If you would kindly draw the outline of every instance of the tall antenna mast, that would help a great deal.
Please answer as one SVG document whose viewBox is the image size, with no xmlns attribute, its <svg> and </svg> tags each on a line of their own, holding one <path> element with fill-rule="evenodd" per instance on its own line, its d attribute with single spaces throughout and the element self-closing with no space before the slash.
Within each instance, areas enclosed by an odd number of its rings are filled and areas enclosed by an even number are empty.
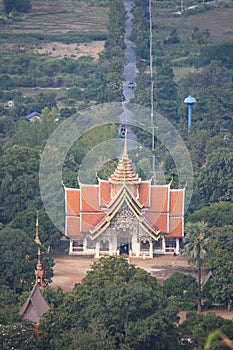
<svg viewBox="0 0 233 350">
<path fill-rule="evenodd" d="M 151 87 L 151 119 L 152 139 L 152 152 L 155 148 L 155 144 L 154 139 L 155 135 L 154 118 L 154 108 L 153 89 L 154 89 L 153 82 L 153 55 L 152 48 L 153 40 L 152 29 L 153 31 L 152 24 L 152 17 L 151 4 L 152 0 L 149 0 L 149 14 L 150 34 L 150 67 Z M 153 179 L 155 183 L 156 174 L 155 173 L 155 157 L 153 154 L 152 159 L 152 169 Z"/>
</svg>

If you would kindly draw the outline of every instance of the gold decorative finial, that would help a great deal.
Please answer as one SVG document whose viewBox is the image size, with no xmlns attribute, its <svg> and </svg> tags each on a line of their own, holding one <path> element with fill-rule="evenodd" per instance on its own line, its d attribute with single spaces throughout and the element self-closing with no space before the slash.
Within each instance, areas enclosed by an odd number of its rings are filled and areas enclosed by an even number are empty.
<svg viewBox="0 0 233 350">
<path fill-rule="evenodd" d="M 128 160 L 129 158 L 128 159 L 127 144 L 127 128 L 125 131 L 124 147 L 122 158 L 124 160 Z"/>
<path fill-rule="evenodd" d="M 43 289 L 43 281 L 42 279 L 44 272 L 42 268 L 41 260 L 40 258 L 41 254 L 40 251 L 40 247 L 38 247 L 38 258 L 36 267 L 35 271 L 36 283 L 38 283 L 41 289 L 42 287 Z"/>
<path fill-rule="evenodd" d="M 36 223 L 36 229 L 35 242 L 40 245 L 41 245 L 41 242 L 39 238 L 39 231 L 38 216 L 38 212 L 37 210 Z"/>
</svg>

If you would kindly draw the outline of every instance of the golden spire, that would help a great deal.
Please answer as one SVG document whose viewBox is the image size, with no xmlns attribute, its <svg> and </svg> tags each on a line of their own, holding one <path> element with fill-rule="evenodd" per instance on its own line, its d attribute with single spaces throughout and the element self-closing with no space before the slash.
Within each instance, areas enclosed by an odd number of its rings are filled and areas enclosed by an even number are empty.
<svg viewBox="0 0 233 350">
<path fill-rule="evenodd" d="M 141 178 L 139 178 L 132 166 L 132 161 L 129 159 L 127 149 L 127 130 L 126 132 L 126 136 L 124 142 L 124 148 L 123 152 L 122 157 L 119 161 L 117 167 L 112 175 L 110 176 L 109 181 L 112 184 L 138 184 L 141 182 Z"/>
<path fill-rule="evenodd" d="M 41 245 L 41 242 L 39 238 L 39 231 L 38 216 L 38 212 L 37 210 L 36 223 L 36 229 L 35 242 L 40 245 Z"/>
<path fill-rule="evenodd" d="M 124 148 L 122 158 L 122 160 L 128 160 L 129 158 L 128 159 L 127 144 L 127 130 L 126 128 L 124 143 Z"/>
<path fill-rule="evenodd" d="M 38 258 L 36 267 L 35 272 L 36 279 L 36 283 L 38 283 L 41 288 L 43 287 L 43 283 L 42 279 L 44 272 L 42 268 L 41 259 L 40 260 L 41 255 L 40 251 L 40 247 L 38 247 Z"/>
</svg>

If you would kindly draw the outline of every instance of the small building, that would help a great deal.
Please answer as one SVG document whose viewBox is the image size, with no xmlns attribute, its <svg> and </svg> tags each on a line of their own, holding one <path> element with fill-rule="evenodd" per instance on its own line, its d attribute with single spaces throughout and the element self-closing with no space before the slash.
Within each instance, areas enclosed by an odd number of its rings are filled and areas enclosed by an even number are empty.
<svg viewBox="0 0 233 350">
<path fill-rule="evenodd" d="M 36 279 L 35 284 L 28 298 L 21 308 L 19 312 L 23 319 L 33 323 L 38 323 L 46 312 L 50 310 L 51 308 L 45 299 L 41 291 L 43 287 L 43 276 L 44 272 L 42 266 L 40 256 L 41 258 L 40 250 L 41 242 L 39 236 L 38 211 L 37 213 L 36 222 L 36 228 L 35 241 L 38 246 L 38 258 L 36 267 L 35 272 L 35 277 Z"/>
<path fill-rule="evenodd" d="M 35 121 L 33 120 L 39 119 L 41 118 L 41 114 L 39 112 L 35 111 L 25 116 L 26 119 L 30 121 Z"/>
<path fill-rule="evenodd" d="M 19 314 L 26 320 L 30 322 L 35 323 L 39 322 L 44 314 L 51 309 L 47 302 L 43 296 L 40 287 L 38 283 L 36 283 L 33 288 L 27 300 L 23 305 L 20 310 Z"/>
<path fill-rule="evenodd" d="M 151 180 L 143 181 L 138 176 L 132 166 L 132 162 L 128 157 L 125 137 L 124 152 L 114 172 L 107 181 L 98 178 L 98 185 L 91 185 L 81 184 L 79 189 L 64 187 L 65 191 L 65 235 L 70 239 L 69 254 L 74 255 L 91 255 L 98 257 L 105 255 L 129 255 L 133 257 L 152 257 L 156 254 L 173 253 L 174 247 L 179 253 L 180 242 L 184 234 L 184 199 L 185 189 L 171 189 L 171 184 L 161 185 L 153 185 Z"/>
</svg>

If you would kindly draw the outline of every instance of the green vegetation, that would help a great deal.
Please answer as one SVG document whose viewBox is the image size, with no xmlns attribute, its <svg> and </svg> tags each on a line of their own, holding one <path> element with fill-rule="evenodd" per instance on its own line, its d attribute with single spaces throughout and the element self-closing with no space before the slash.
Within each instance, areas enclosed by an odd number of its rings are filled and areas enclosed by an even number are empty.
<svg viewBox="0 0 233 350">
<path fill-rule="evenodd" d="M 9 14 L 14 11 L 22 12 L 25 13 L 31 10 L 31 4 L 30 0 L 3 0 L 4 8 L 4 9 L 7 14 Z"/>
<path fill-rule="evenodd" d="M 59 246 L 61 234 L 53 225 L 44 210 L 39 191 L 38 174 L 41 154 L 50 135 L 62 121 L 78 111 L 98 103 L 122 101 L 122 78 L 125 61 L 124 29 L 126 16 L 122 0 L 83 0 L 78 2 L 74 0 L 41 1 L 33 0 L 23 15 L 16 8 L 8 10 L 3 6 L 0 21 L 0 85 L 0 244 L 1 249 L 0 320 L 0 341 L 6 350 L 16 346 L 25 349 L 136 349 L 203 349 L 209 334 L 217 330 L 208 341 L 214 349 L 221 349 L 219 339 L 225 336 L 232 340 L 232 322 L 210 314 L 189 313 L 185 322 L 178 326 L 177 311 L 184 308 L 194 309 L 201 306 L 201 297 L 206 299 L 206 307 L 217 303 L 230 310 L 232 306 L 233 285 L 232 246 L 233 229 L 232 216 L 233 131 L 232 98 L 233 78 L 232 61 L 233 33 L 231 27 L 233 8 L 232 4 L 205 5 L 202 1 L 186 0 L 181 14 L 181 1 L 152 0 L 154 85 L 154 110 L 166 116 L 182 134 L 190 153 L 195 173 L 193 197 L 187 216 L 184 256 L 197 265 L 199 272 L 198 285 L 191 276 L 175 274 L 165 281 L 163 287 L 149 274 L 128 264 L 124 259 L 107 258 L 94 265 L 81 284 L 77 285 L 73 293 L 64 293 L 59 289 L 55 291 L 48 287 L 43 291 L 52 308 L 40 326 L 43 335 L 38 343 L 32 326 L 22 323 L 18 315 L 20 301 L 32 287 L 37 257 L 37 247 L 34 241 L 35 231 L 35 212 L 39 211 L 39 231 L 43 246 L 42 263 L 48 284 L 52 276 L 52 262 L 47 253 L 47 246 L 53 248 Z M 134 26 L 132 36 L 137 57 L 137 85 L 134 102 L 150 108 L 149 39 L 149 22 L 148 1 L 134 0 Z M 66 158 L 63 171 L 63 181 L 66 186 L 78 187 L 77 172 L 86 154 L 100 142 L 117 137 L 117 126 L 106 125 L 91 130 L 80 138 L 70 150 Z M 177 186 L 177 176 L 174 162 L 171 156 L 156 139 L 154 152 L 164 170 L 168 182 L 174 177 L 172 186 Z M 193 109 L 193 122 L 190 133 L 187 133 L 187 106 L 183 104 L 184 98 L 190 94 L 198 100 Z M 138 141 L 147 147 L 151 146 L 151 136 L 138 128 L 134 128 Z M 213 276 L 200 291 L 201 267 L 212 268 Z M 107 179 L 116 164 L 114 160 L 102 165 L 97 175 Z M 89 47 L 93 42 L 98 45 L 96 54 L 83 54 L 79 58 L 80 44 Z M 41 121 L 28 122 L 24 117 L 35 110 L 41 113 Z M 144 178 L 148 160 L 144 158 L 138 166 Z M 4 4 L 23 3 L 28 6 L 30 2 L 21 0 Z M 12 106 L 7 105 L 7 101 L 14 101 Z M 211 250 L 206 252 L 206 242 Z M 58 47 L 65 51 L 61 55 Z"/>
</svg>

